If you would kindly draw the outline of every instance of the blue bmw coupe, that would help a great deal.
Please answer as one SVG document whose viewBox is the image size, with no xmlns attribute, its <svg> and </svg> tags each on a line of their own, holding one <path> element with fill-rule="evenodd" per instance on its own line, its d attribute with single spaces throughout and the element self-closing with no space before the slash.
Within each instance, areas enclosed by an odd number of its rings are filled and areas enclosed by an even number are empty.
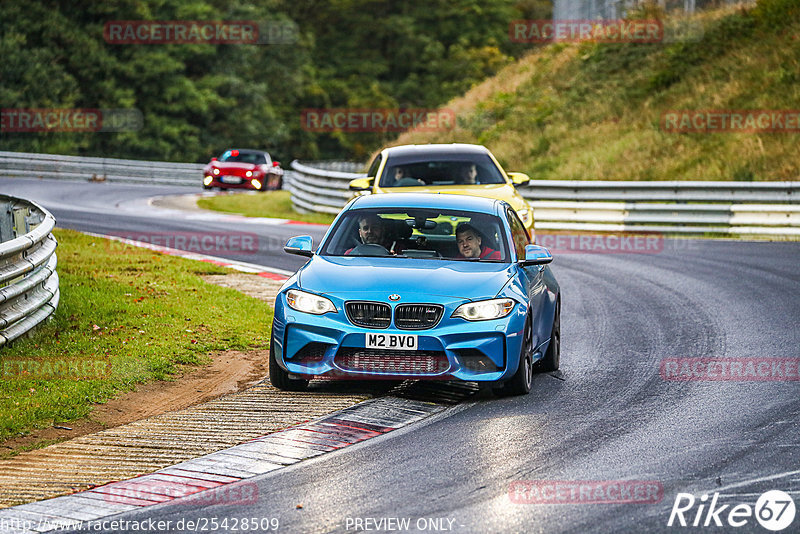
<svg viewBox="0 0 800 534">
<path fill-rule="evenodd" d="M 271 383 L 280 389 L 295 390 L 305 388 L 312 377 L 334 377 L 352 379 L 435 379 L 473 381 L 490 385 L 498 395 L 517 395 L 529 393 L 534 373 L 558 370 L 560 355 L 560 288 L 548 265 L 553 258 L 547 249 L 530 243 L 527 231 L 512 207 L 503 201 L 463 195 L 398 193 L 356 197 L 342 210 L 315 251 L 310 235 L 290 238 L 284 250 L 311 259 L 282 286 L 276 301 L 269 358 Z"/>
</svg>

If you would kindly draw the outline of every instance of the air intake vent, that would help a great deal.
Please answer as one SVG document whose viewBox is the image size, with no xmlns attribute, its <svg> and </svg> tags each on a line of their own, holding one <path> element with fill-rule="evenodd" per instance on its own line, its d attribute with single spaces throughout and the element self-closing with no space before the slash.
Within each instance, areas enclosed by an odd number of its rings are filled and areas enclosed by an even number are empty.
<svg viewBox="0 0 800 534">
<path fill-rule="evenodd" d="M 338 351 L 334 361 L 342 370 L 406 376 L 430 376 L 439 375 L 449 370 L 450 366 L 445 354 L 440 351 L 418 351 L 414 352 L 393 350 L 343 348 Z"/>
<path fill-rule="evenodd" d="M 388 304 L 377 302 L 359 301 L 347 302 L 345 306 L 347 316 L 351 323 L 358 326 L 373 328 L 387 328 L 391 321 L 391 309 Z"/>
<path fill-rule="evenodd" d="M 441 318 L 443 313 L 443 307 L 439 305 L 425 304 L 404 304 L 396 306 L 395 313 L 395 326 L 400 329 L 407 329 L 412 330 L 427 329 L 436 326 Z"/>
</svg>

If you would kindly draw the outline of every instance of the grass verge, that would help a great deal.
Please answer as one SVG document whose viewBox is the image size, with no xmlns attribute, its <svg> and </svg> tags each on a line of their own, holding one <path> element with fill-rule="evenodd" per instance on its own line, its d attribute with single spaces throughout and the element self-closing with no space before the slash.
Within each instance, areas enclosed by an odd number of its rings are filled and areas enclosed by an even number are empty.
<svg viewBox="0 0 800 534">
<path fill-rule="evenodd" d="M 227 273 L 226 269 L 209 264 L 168 256 L 67 230 L 57 230 L 61 300 L 52 320 L 39 328 L 31 335 L 0 351 L 0 367 L 4 374 L 0 386 L 0 441 L 27 431 L 87 416 L 94 403 L 101 403 L 146 381 L 169 379 L 184 366 L 195 366 L 208 362 L 210 352 L 231 349 L 263 348 L 267 346 L 272 310 L 266 303 L 232 290 L 205 283 L 198 275 Z M 55 365 L 64 361 L 101 359 L 109 359 L 108 375 L 100 379 L 61 378 L 49 380 L 31 379 L 19 374 L 19 362 L 34 360 Z"/>
<path fill-rule="evenodd" d="M 288 219 L 311 223 L 324 224 L 329 224 L 334 220 L 334 215 L 314 213 L 302 214 L 294 210 L 289 191 L 274 191 L 255 194 L 233 194 L 202 198 L 198 200 L 198 206 L 202 208 L 221 212 L 238 214 L 250 217 L 264 217 Z"/>
</svg>

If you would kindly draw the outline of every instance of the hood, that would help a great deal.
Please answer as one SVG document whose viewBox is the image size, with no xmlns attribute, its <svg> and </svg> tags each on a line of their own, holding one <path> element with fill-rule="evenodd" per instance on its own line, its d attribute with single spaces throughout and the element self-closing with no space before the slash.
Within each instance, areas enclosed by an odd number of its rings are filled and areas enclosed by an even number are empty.
<svg viewBox="0 0 800 534">
<path fill-rule="evenodd" d="M 253 170 L 258 166 L 250 163 L 240 162 L 224 162 L 216 161 L 211 163 L 211 166 L 218 168 L 221 170 Z"/>
<path fill-rule="evenodd" d="M 366 298 L 384 300 L 391 294 L 398 293 L 406 302 L 414 295 L 419 297 L 413 300 L 430 296 L 475 300 L 494 297 L 505 285 L 513 273 L 513 265 L 505 263 L 476 262 L 403 258 L 315 256 L 299 273 L 299 285 L 303 289 L 326 295 L 334 295 L 344 299 L 355 298 Z"/>
<path fill-rule="evenodd" d="M 498 199 L 508 202 L 516 211 L 529 208 L 526 202 L 513 185 L 507 183 L 503 184 L 487 184 L 463 186 L 449 186 L 409 187 L 379 188 L 383 193 L 436 193 L 465 195 Z"/>
</svg>

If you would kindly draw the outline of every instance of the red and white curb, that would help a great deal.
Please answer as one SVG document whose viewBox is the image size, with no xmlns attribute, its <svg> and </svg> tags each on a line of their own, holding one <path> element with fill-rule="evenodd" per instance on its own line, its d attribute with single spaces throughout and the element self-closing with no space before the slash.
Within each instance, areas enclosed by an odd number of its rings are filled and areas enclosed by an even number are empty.
<svg viewBox="0 0 800 534">
<path fill-rule="evenodd" d="M 82 232 L 86 235 L 97 237 L 119 242 L 133 246 L 151 250 L 165 254 L 204 262 L 271 279 L 280 281 L 288 279 L 294 273 L 290 271 L 274 268 L 267 267 L 255 264 L 233 260 L 176 249 L 150 243 L 111 235 L 107 235 L 88 232 Z"/>
<path fill-rule="evenodd" d="M 430 385 L 410 386 L 411 397 L 420 397 L 414 389 L 429 389 L 421 395 L 435 400 L 419 400 L 401 395 L 373 399 L 333 413 L 315 421 L 302 424 L 249 441 L 239 445 L 165 468 L 151 474 L 108 484 L 75 494 L 0 510 L 0 532 L 17 534 L 38 533 L 56 530 L 91 529 L 92 522 L 122 513 L 160 504 L 235 503 L 255 503 L 258 498 L 257 486 L 247 480 L 310 458 L 341 449 L 385 434 L 440 413 L 473 394 L 477 390 L 468 384 L 452 383 L 438 383 L 433 391 Z"/>
</svg>

